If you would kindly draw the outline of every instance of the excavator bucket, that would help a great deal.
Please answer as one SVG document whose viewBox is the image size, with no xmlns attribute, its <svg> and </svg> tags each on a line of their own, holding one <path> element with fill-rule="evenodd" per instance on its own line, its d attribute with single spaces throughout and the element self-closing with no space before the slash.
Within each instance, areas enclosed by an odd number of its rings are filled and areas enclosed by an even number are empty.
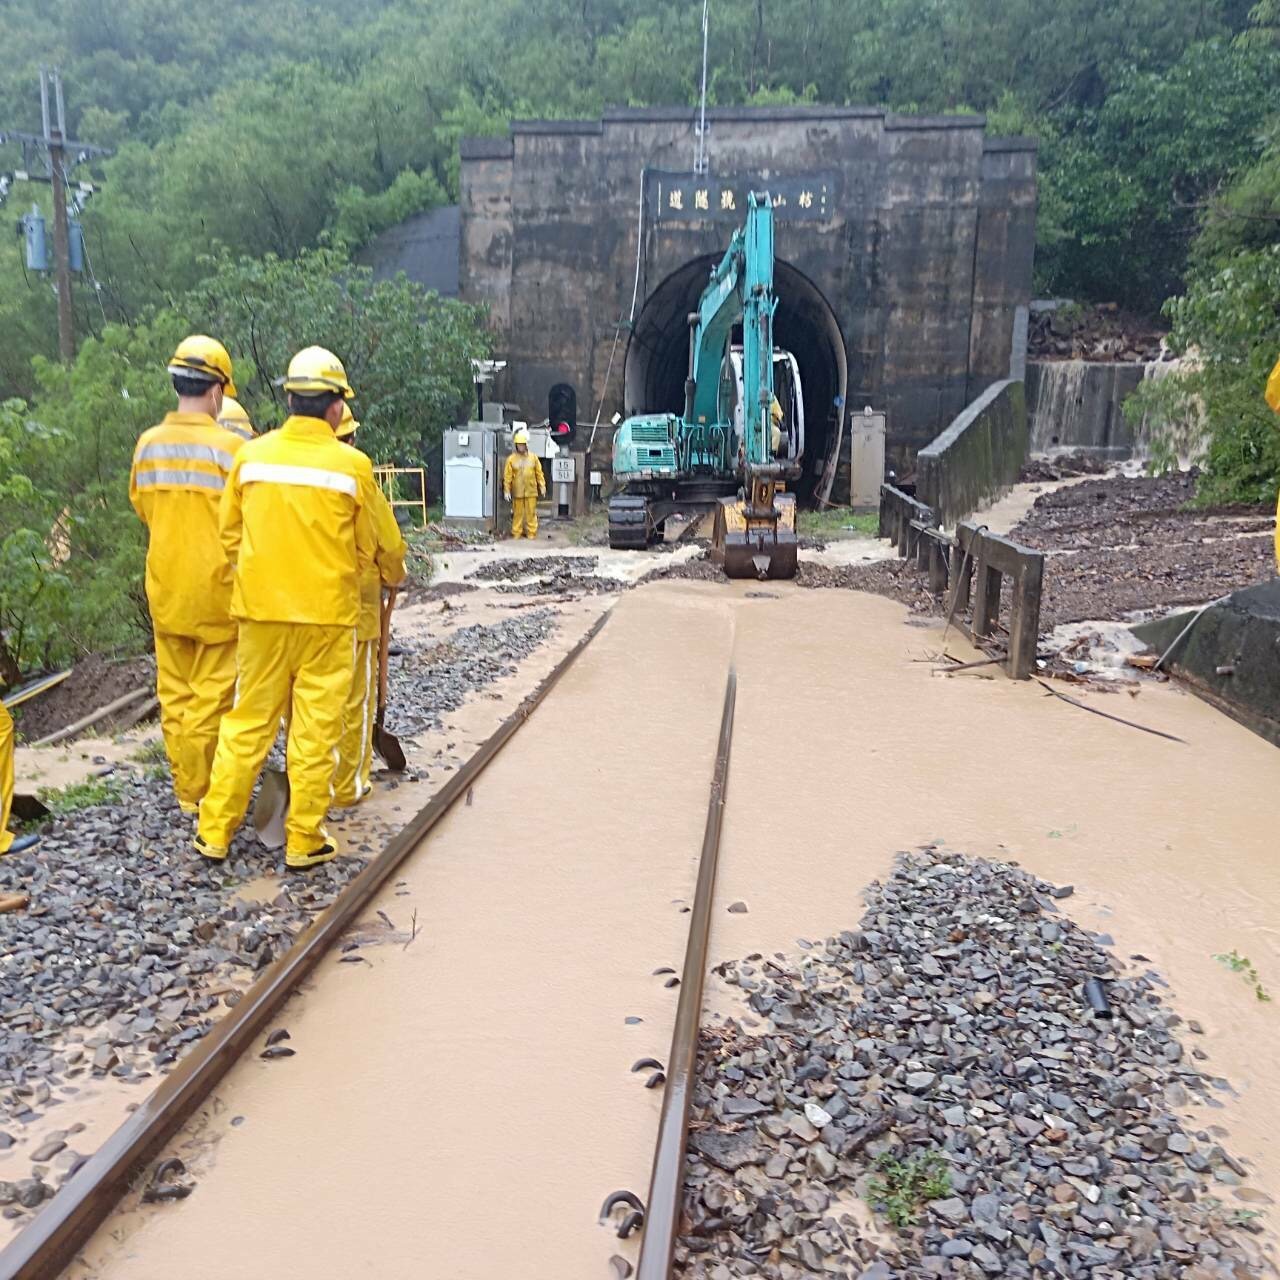
<svg viewBox="0 0 1280 1280">
<path fill-rule="evenodd" d="M 748 500 L 730 498 L 722 499 L 716 509 L 712 543 L 712 558 L 721 563 L 727 576 L 736 579 L 791 579 L 796 574 L 798 546 L 795 527 L 795 498 L 793 494 L 776 493 L 769 508 L 752 507 Z"/>
</svg>

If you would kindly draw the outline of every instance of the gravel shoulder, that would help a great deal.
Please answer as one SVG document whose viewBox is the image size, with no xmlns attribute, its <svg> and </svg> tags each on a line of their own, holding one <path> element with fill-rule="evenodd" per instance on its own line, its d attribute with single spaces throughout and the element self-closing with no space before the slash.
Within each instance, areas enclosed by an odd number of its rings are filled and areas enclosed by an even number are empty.
<svg viewBox="0 0 1280 1280">
<path fill-rule="evenodd" d="M 677 1247 L 677 1273 L 691 1277 L 775 1276 L 1104 1275 L 1263 1275 L 1267 1257 L 1254 1234 L 1269 1196 L 1248 1182 L 1248 1170 L 1215 1136 L 1209 1115 L 1231 1083 L 1200 1069 L 1199 1023 L 1183 1021 L 1164 1001 L 1161 977 L 1140 957 L 1118 959 L 1111 936 L 1082 929 L 1066 913 L 1074 888 L 1043 881 L 1006 862 L 967 858 L 932 845 L 898 857 L 891 875 L 870 885 L 859 925 L 793 953 L 721 962 L 716 975 L 744 996 L 745 1014 L 704 1024 L 686 1175 L 685 1231 Z M 1083 987 L 1093 981 L 1114 1018 L 1092 1013 Z M 911 1168 L 929 1171 L 928 1185 L 912 1185 Z M 874 1210 L 880 1230 L 867 1230 L 866 1209 Z"/>
</svg>

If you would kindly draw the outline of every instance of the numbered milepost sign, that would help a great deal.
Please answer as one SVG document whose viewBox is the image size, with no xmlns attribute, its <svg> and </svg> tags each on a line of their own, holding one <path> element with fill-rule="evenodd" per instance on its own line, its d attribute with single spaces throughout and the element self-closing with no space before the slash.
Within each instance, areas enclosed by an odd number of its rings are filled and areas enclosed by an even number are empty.
<svg viewBox="0 0 1280 1280">
<path fill-rule="evenodd" d="M 552 479 L 554 483 L 572 483 L 575 478 L 575 459 L 571 456 L 553 458 L 551 463 Z"/>
</svg>

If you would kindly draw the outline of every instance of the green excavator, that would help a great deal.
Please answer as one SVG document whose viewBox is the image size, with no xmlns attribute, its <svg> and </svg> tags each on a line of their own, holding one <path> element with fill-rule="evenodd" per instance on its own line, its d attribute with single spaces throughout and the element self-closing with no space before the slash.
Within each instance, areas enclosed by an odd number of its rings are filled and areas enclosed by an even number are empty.
<svg viewBox="0 0 1280 1280">
<path fill-rule="evenodd" d="M 794 358 L 772 346 L 773 315 L 777 305 L 773 284 L 774 254 L 772 205 L 768 194 L 750 194 L 745 226 L 737 229 L 690 319 L 690 363 L 683 414 L 640 414 L 620 423 L 612 445 L 613 474 L 618 487 L 609 502 L 609 538 L 611 547 L 641 549 L 661 540 L 668 516 L 713 513 L 712 554 L 731 578 L 792 578 L 796 571 L 795 497 L 785 487 L 800 477 L 803 458 L 803 417 Z M 796 381 L 790 421 L 781 421 L 775 394 L 775 368 Z"/>
</svg>

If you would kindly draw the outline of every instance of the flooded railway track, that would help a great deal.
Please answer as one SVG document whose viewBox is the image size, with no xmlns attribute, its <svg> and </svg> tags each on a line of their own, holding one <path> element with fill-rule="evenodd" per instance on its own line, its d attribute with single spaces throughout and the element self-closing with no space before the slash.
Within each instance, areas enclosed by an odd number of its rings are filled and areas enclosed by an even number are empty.
<svg viewBox="0 0 1280 1280">
<path fill-rule="evenodd" d="M 201 1106 L 234 1064 L 248 1051 L 286 1001 L 358 917 L 401 864 L 468 790 L 490 761 L 525 722 L 609 619 L 607 611 L 416 815 L 345 889 L 340 897 L 255 984 L 140 1105 L 22 1232 L 0 1254 L 0 1276 L 5 1280 L 51 1280 L 61 1274 L 117 1204 L 141 1168 Z"/>
</svg>

